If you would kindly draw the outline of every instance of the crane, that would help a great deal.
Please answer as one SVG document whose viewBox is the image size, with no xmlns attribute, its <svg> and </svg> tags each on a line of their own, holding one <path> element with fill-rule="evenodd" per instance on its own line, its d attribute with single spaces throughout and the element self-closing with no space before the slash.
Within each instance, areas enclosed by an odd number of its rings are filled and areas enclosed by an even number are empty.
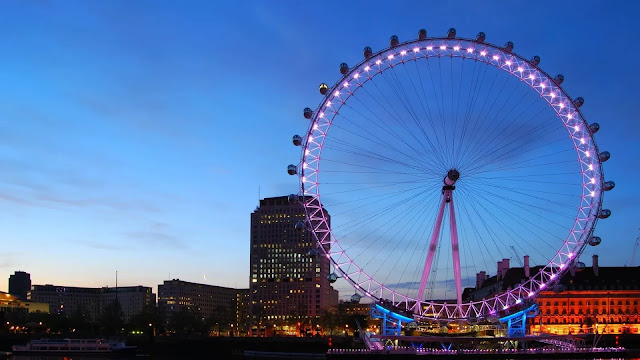
<svg viewBox="0 0 640 360">
<path fill-rule="evenodd" d="M 632 254 L 626 266 L 634 266 L 634 260 L 637 248 L 639 247 L 640 243 L 640 234 L 635 240 L 635 242 L 633 248 Z M 640 228 L 638 229 L 639 231 L 640 229 Z"/>
</svg>

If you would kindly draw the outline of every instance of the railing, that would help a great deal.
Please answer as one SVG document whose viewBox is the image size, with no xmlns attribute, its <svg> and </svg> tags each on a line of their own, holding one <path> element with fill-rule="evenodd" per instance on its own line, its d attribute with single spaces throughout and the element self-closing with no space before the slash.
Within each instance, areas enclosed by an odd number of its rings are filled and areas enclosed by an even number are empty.
<svg viewBox="0 0 640 360">
<path fill-rule="evenodd" d="M 363 330 L 359 322 L 356 319 L 356 323 L 358 328 L 360 338 L 365 344 L 369 350 L 382 350 L 384 346 L 380 342 L 372 340 L 367 332 Z"/>
</svg>

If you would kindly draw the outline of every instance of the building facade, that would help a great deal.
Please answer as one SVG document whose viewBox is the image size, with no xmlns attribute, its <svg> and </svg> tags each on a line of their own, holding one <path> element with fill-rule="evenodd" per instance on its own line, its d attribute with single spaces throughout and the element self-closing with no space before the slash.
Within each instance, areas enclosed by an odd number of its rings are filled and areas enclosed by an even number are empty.
<svg viewBox="0 0 640 360">
<path fill-rule="evenodd" d="M 155 307 L 156 301 L 156 296 L 150 287 L 138 286 L 130 286 L 128 287 L 123 287 L 111 288 L 105 287 L 100 290 L 102 290 L 100 298 L 100 309 L 103 309 L 110 304 L 117 300 L 120 304 L 123 315 L 123 321 L 127 323 L 132 320 L 134 316 L 150 310 Z"/>
<path fill-rule="evenodd" d="M 328 278 L 330 271 L 330 260 L 324 256 L 318 256 L 319 250 L 309 229 L 295 230 L 296 223 L 305 221 L 305 211 L 300 198 L 290 203 L 288 196 L 260 199 L 260 205 L 251 215 L 250 258 L 250 297 L 253 328 L 266 325 L 275 326 L 316 318 L 321 315 L 322 310 L 332 305 L 337 305 L 337 292 L 332 288 Z"/>
<path fill-rule="evenodd" d="M 66 316 L 71 316 L 76 313 L 79 312 L 94 322 L 100 314 L 100 294 L 101 292 L 99 288 L 70 287 L 47 284 L 48 285 L 33 285 L 29 297 L 30 301 L 45 303 L 49 304 L 49 310 L 51 314 L 56 314 Z"/>
<path fill-rule="evenodd" d="M 16 312 L 29 313 L 49 313 L 49 304 L 27 301 L 23 300 L 13 295 L 8 293 L 0 292 L 0 313 Z M 4 320 L 1 317 L 0 320 Z"/>
<path fill-rule="evenodd" d="M 230 322 L 219 327 L 224 328 L 229 325 L 240 331 L 247 328 L 248 311 L 246 307 L 249 289 L 237 289 L 189 282 L 176 279 L 163 281 L 165 282 L 158 286 L 158 311 L 165 324 L 169 324 L 173 316 L 181 311 L 190 311 L 204 321 L 211 317 Z"/>
<path fill-rule="evenodd" d="M 593 255 L 593 267 L 572 271 L 564 276 L 554 290 L 544 291 L 538 295 L 539 315 L 534 319 L 530 320 L 530 331 L 534 333 L 541 332 L 555 334 L 603 333 L 620 334 L 627 333 L 636 334 L 640 333 L 640 267 L 599 267 L 597 255 Z"/>
<path fill-rule="evenodd" d="M 150 287 L 137 286 L 129 287 L 107 288 L 109 287 L 97 288 L 73 287 L 49 285 L 33 285 L 28 298 L 32 301 L 49 304 L 49 313 L 67 316 L 72 316 L 73 314 L 80 313 L 90 320 L 93 321 L 97 320 L 105 307 L 117 299 L 121 306 L 123 313 L 123 321 L 128 322 L 134 316 L 142 313 L 150 307 L 155 306 L 155 294 L 153 294 Z"/>
<path fill-rule="evenodd" d="M 616 334 L 629 333 L 636 334 L 640 333 L 640 267 L 599 267 L 597 255 L 593 255 L 591 268 L 572 266 L 554 286 L 540 292 L 536 298 L 539 315 L 528 320 L 528 332 L 535 334 L 540 333 L 561 335 L 585 333 L 607 333 Z M 476 288 L 465 289 L 464 298 L 469 301 L 482 299 L 516 286 L 539 272 L 541 267 L 528 268 L 528 257 L 525 257 L 525 267 L 509 268 L 508 258 L 499 262 L 496 276 L 487 278 L 486 274 L 478 273 Z"/>
<path fill-rule="evenodd" d="M 15 296 L 21 300 L 27 300 L 27 295 L 31 288 L 31 283 L 30 274 L 22 271 L 17 271 L 12 275 L 10 275 L 9 280 L 9 294 Z"/>
</svg>

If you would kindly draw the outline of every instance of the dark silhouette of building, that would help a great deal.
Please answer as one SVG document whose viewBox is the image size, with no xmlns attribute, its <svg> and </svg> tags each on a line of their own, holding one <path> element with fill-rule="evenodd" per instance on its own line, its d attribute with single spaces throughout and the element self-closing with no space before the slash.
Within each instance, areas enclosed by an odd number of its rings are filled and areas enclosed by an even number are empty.
<svg viewBox="0 0 640 360">
<path fill-rule="evenodd" d="M 19 300 L 27 300 L 27 295 L 31 288 L 31 283 L 30 274 L 22 271 L 17 271 L 12 275 L 10 275 L 9 280 L 9 294 L 16 296 Z"/>
<path fill-rule="evenodd" d="M 70 316 L 79 313 L 93 321 L 99 318 L 102 313 L 103 309 L 117 299 L 120 304 L 123 315 L 123 321 L 128 322 L 134 316 L 142 313 L 150 308 L 155 307 L 156 298 L 150 287 L 138 286 L 111 288 L 108 287 L 98 288 L 73 287 L 49 285 L 33 285 L 29 298 L 32 301 L 49 304 L 49 313 Z"/>
<path fill-rule="evenodd" d="M 323 309 L 337 304 L 337 292 L 332 288 L 328 278 L 330 271 L 330 260 L 318 249 L 309 227 L 296 229 L 296 224 L 305 221 L 305 211 L 302 204 L 303 198 L 282 196 L 262 199 L 259 206 L 251 215 L 250 264 L 250 296 L 253 330 L 262 332 L 266 326 L 282 328 L 286 325 L 296 326 L 321 315 Z M 296 329 L 291 327 L 289 333 L 300 332 Z"/>
</svg>

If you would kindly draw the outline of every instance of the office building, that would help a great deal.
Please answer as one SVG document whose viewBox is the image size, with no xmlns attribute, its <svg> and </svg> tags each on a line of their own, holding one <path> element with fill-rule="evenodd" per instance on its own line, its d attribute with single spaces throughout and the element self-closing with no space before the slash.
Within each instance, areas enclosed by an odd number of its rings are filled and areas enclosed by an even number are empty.
<svg viewBox="0 0 640 360">
<path fill-rule="evenodd" d="M 184 310 L 192 312 L 202 320 L 206 320 L 212 316 L 219 321 L 224 321 L 230 323 L 219 326 L 226 329 L 231 325 L 240 331 L 246 328 L 246 297 L 249 289 L 237 289 L 189 282 L 176 279 L 163 281 L 165 282 L 158 286 L 158 307 L 159 313 L 165 324 L 169 324 L 175 314 Z"/>
<path fill-rule="evenodd" d="M 10 275 L 9 280 L 9 294 L 14 296 L 21 300 L 27 300 L 27 295 L 31 288 L 31 283 L 30 274 L 22 271 L 17 271 L 12 275 Z"/>
<path fill-rule="evenodd" d="M 126 322 L 130 321 L 132 317 L 143 312 L 150 307 L 155 306 L 155 294 L 151 293 L 151 288 L 141 286 L 110 288 L 109 287 L 97 288 L 74 287 L 49 285 L 33 285 L 29 296 L 29 300 L 49 304 L 49 310 L 51 314 L 57 314 L 67 316 L 71 316 L 77 313 L 84 315 L 88 320 L 93 321 L 97 320 L 106 306 L 113 302 L 117 298 L 121 306 L 123 314 L 123 320 Z"/>
<path fill-rule="evenodd" d="M 337 304 L 337 292 L 332 288 L 328 279 L 330 272 L 330 260 L 324 256 L 318 256 L 323 252 L 319 250 L 309 229 L 295 230 L 296 223 L 305 221 L 305 211 L 300 199 L 290 202 L 287 196 L 261 199 L 259 206 L 251 215 L 250 256 L 250 296 L 253 327 L 257 332 L 259 327 L 268 324 L 275 326 L 303 321 L 320 316 L 323 309 Z M 330 214 L 325 214 L 328 219 Z"/>
<path fill-rule="evenodd" d="M 47 284 L 48 285 L 33 285 L 29 298 L 32 301 L 49 304 L 49 310 L 51 314 L 65 315 L 69 317 L 78 312 L 82 314 L 92 321 L 96 320 L 100 314 L 100 294 L 101 292 L 99 288 L 70 287 Z"/>
<path fill-rule="evenodd" d="M 149 311 L 155 307 L 156 301 L 156 296 L 150 287 L 138 286 L 128 286 L 124 287 L 111 288 L 107 287 L 101 288 L 100 304 L 100 308 L 103 309 L 110 304 L 117 300 L 120 304 L 123 315 L 123 322 L 128 323 L 136 315 L 143 313 L 145 310 Z"/>
</svg>

